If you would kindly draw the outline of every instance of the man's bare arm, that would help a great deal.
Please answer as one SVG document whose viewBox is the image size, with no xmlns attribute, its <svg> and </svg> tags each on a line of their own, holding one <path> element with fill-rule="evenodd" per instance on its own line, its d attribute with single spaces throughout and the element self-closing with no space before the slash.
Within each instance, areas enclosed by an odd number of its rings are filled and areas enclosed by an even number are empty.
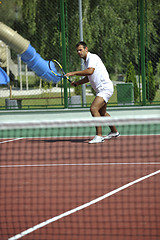
<svg viewBox="0 0 160 240">
<path fill-rule="evenodd" d="M 74 81 L 70 84 L 74 86 L 75 86 L 75 87 L 86 83 L 90 81 L 89 80 L 87 76 L 82 79 L 76 82 L 77 81 Z"/>
<path fill-rule="evenodd" d="M 87 68 L 87 69 L 80 71 L 76 71 L 67 73 L 65 76 L 69 77 L 72 76 L 76 76 L 74 75 L 79 76 L 85 76 L 92 75 L 95 69 L 93 68 Z"/>
</svg>

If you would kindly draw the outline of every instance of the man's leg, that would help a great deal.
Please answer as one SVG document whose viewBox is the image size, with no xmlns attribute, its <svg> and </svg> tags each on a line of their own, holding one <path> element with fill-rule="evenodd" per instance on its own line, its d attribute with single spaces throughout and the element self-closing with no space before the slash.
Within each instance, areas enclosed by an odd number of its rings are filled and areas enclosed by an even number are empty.
<svg viewBox="0 0 160 240">
<path fill-rule="evenodd" d="M 107 103 L 105 103 L 105 104 L 99 111 L 101 116 L 111 117 L 109 113 L 106 112 L 107 107 Z M 118 132 L 115 126 L 109 126 L 111 130 L 112 133 L 114 133 Z"/>
<path fill-rule="evenodd" d="M 96 97 L 91 105 L 90 110 L 91 113 L 93 117 L 101 117 L 100 109 L 106 108 L 106 104 L 103 98 L 98 96 L 96 96 Z M 101 136 L 102 136 L 102 128 L 101 126 L 97 126 L 96 129 L 96 135 Z"/>
</svg>

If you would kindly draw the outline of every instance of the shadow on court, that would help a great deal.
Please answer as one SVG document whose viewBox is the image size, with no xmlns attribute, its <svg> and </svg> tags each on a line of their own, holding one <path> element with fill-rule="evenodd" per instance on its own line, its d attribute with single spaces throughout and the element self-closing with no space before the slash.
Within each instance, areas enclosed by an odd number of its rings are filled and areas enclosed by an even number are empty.
<svg viewBox="0 0 160 240">
<path fill-rule="evenodd" d="M 37 140 L 39 139 L 27 140 L 27 142 L 39 142 L 50 143 L 65 142 L 81 143 L 89 143 L 87 142 L 93 138 L 91 137 L 92 138 L 89 138 L 85 139 L 87 138 L 83 139 L 75 139 L 77 138 L 73 139 L 74 138 L 70 139 L 41 139 Z"/>
</svg>

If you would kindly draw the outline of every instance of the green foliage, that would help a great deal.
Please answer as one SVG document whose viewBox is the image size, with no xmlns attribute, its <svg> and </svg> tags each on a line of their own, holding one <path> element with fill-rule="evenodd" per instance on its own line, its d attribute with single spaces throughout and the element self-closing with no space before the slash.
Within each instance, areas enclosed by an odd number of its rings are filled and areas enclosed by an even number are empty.
<svg viewBox="0 0 160 240">
<path fill-rule="evenodd" d="M 43 86 L 44 90 L 47 90 L 49 86 L 48 87 L 48 82 L 44 81 Z"/>
<path fill-rule="evenodd" d="M 18 6 L 16 6 L 16 0 L 11 0 L 13 1 L 7 0 L 3 1 L 1 0 L 0 9 L 0 21 L 5 23 L 6 24 L 10 25 L 15 19 L 18 13 L 17 10 L 18 10 Z M 20 13 L 19 14 L 20 16 Z"/>
<path fill-rule="evenodd" d="M 134 100 L 136 103 L 136 101 L 138 97 L 138 87 L 137 83 L 136 78 L 134 67 L 132 63 L 133 62 L 130 62 L 127 67 L 126 79 L 126 83 L 128 82 L 132 82 L 134 87 Z"/>
<path fill-rule="evenodd" d="M 75 95 L 81 95 L 82 93 L 82 86 L 80 85 L 74 88 Z M 76 81 L 76 80 L 75 79 L 75 81 Z"/>
<path fill-rule="evenodd" d="M 52 81 L 48 82 L 47 81 L 43 81 L 43 86 L 44 90 L 51 89 L 53 88 L 53 84 Z"/>
<path fill-rule="evenodd" d="M 102 59 L 110 73 L 122 73 L 126 72 L 128 62 L 131 61 L 136 68 L 138 61 L 138 35 L 139 31 L 137 14 L 139 1 L 128 1 L 126 5 L 126 0 L 83 0 L 82 12 L 83 20 L 83 31 L 84 39 L 87 43 L 90 51 L 98 54 Z M 61 63 L 61 35 L 60 12 L 60 1 L 40 0 L 5 0 L 0 7 L 0 20 L 14 27 L 23 37 L 27 38 L 40 54 L 46 59 L 58 59 Z M 77 57 L 75 50 L 75 45 L 80 38 L 79 33 L 79 17 L 78 0 L 68 0 L 63 2 L 65 6 L 66 38 L 68 65 L 68 71 L 74 71 L 79 65 L 79 60 Z M 149 53 L 152 53 L 156 60 L 157 59 L 160 40 L 159 41 L 160 23 L 159 17 L 160 9 L 160 2 L 157 0 L 147 1 L 147 17 L 145 11 L 145 17 L 148 18 L 147 29 L 148 42 L 150 43 Z"/>
<path fill-rule="evenodd" d="M 140 0 L 136 1 L 116 0 L 82 0 L 83 32 L 83 39 L 87 42 L 90 52 L 98 54 L 101 58 L 110 74 L 124 74 L 127 70 L 127 65 L 131 60 L 137 76 L 140 67 L 139 59 L 140 49 L 140 44 L 139 40 L 140 30 L 140 22 L 139 7 Z M 60 6 L 60 0 L 51 1 L 49 0 L 4 0 L 0 6 L 0 20 L 10 26 L 24 37 L 30 41 L 33 46 L 42 57 L 47 60 L 54 58 L 58 60 L 62 63 L 61 21 Z M 160 80 L 158 67 L 160 63 L 157 66 L 160 56 L 160 1 L 158 0 L 144 1 L 145 7 L 144 25 L 145 29 L 145 37 L 146 51 L 148 54 L 148 58 L 152 60 L 153 66 L 153 73 L 156 73 L 156 87 L 158 88 Z M 80 69 L 80 60 L 77 56 L 75 49 L 75 44 L 80 40 L 79 27 L 79 9 L 77 0 L 65 0 L 64 3 L 66 37 L 67 57 L 67 71 L 74 71 Z M 134 96 L 136 101 L 138 95 L 137 84 L 134 83 Z M 80 94 L 81 90 L 76 88 L 76 94 Z M 148 95 L 149 99 L 153 97 Z M 14 59 L 16 62 L 16 54 Z"/>
<path fill-rule="evenodd" d="M 146 97 L 150 103 L 154 100 L 156 93 L 156 87 L 155 80 L 153 72 L 153 68 L 152 63 L 150 60 L 148 63 L 148 73 L 146 79 Z"/>
<path fill-rule="evenodd" d="M 110 73 L 121 73 L 126 69 L 126 64 L 130 59 L 135 63 L 135 55 L 137 51 L 137 39 L 135 38 L 136 28 L 136 11 L 134 3 L 126 4 L 125 1 L 121 1 L 119 8 L 117 10 L 117 1 L 108 1 L 100 0 L 100 6 L 96 5 L 98 6 L 94 9 L 94 14 L 91 15 L 91 21 L 90 25 L 92 30 L 92 37 L 91 42 L 94 38 L 94 46 L 93 51 L 97 52 L 101 57 L 106 66 Z M 95 32 L 95 26 L 97 27 Z"/>
<path fill-rule="evenodd" d="M 160 87 L 160 60 L 159 58 L 159 63 L 157 65 L 155 78 L 156 84 L 156 89 L 159 89 Z"/>
<path fill-rule="evenodd" d="M 49 84 L 49 89 L 52 89 L 53 85 L 52 87 L 52 81 L 50 81 Z"/>
</svg>

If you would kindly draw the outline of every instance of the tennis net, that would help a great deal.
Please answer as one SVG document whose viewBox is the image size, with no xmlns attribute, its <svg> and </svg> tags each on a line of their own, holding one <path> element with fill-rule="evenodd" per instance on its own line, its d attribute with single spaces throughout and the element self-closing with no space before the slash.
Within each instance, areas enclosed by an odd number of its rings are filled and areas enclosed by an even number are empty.
<svg viewBox="0 0 160 240">
<path fill-rule="evenodd" d="M 96 239 L 129 240 L 155 240 L 160 239 L 160 150 L 160 116 L 156 116 L 149 118 L 123 118 L 119 119 L 113 118 L 97 118 L 81 120 L 71 120 L 38 122 L 0 123 L 0 192 L 0 220 L 1 226 L 0 239 L 27 239 L 82 240 Z M 93 144 L 88 144 L 95 134 L 95 126 L 102 126 L 103 134 L 108 134 L 110 125 L 116 125 L 121 137 L 107 140 L 103 143 Z"/>
</svg>

